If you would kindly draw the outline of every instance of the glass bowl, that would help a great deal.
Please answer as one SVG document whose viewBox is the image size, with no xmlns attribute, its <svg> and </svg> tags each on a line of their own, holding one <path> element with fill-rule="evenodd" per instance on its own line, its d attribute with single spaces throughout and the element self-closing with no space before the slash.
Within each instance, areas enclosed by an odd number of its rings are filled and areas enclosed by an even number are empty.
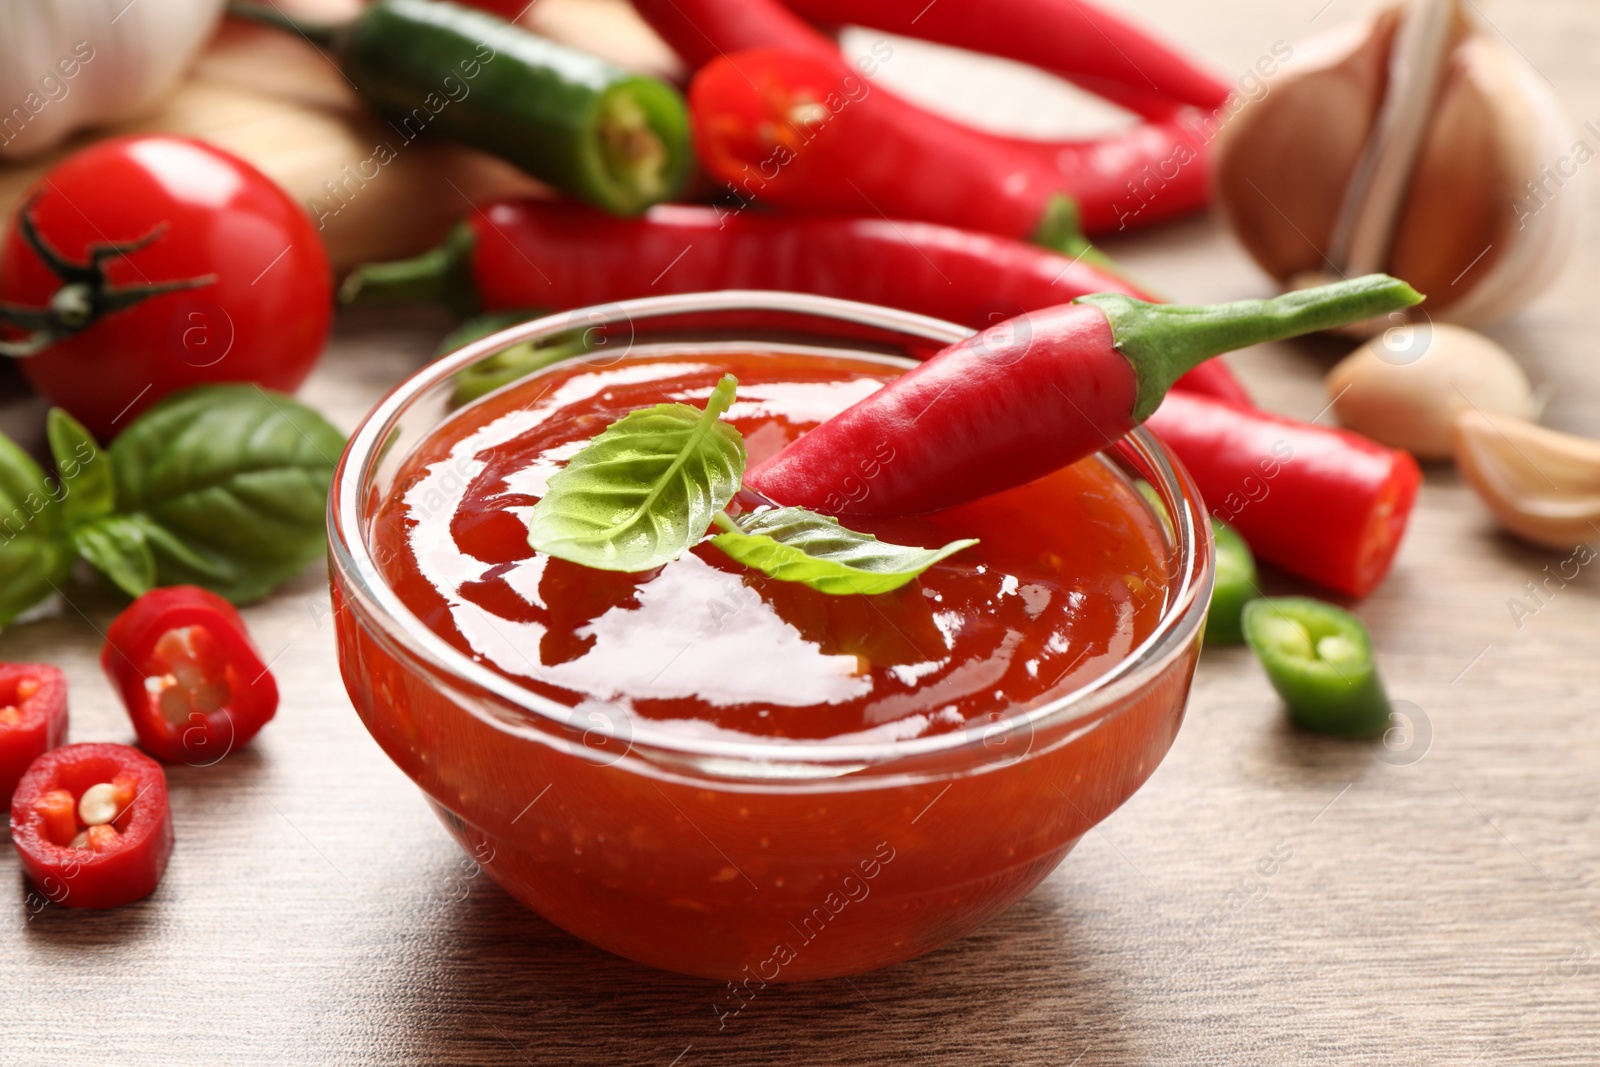
<svg viewBox="0 0 1600 1067">
<path fill-rule="evenodd" d="M 421 624 L 382 578 L 369 521 L 407 455 L 448 417 L 454 375 L 518 343 L 585 335 L 591 363 L 628 353 L 744 351 L 846 355 L 909 363 L 971 333 L 964 328 L 913 314 L 839 300 L 784 293 L 727 291 L 646 299 L 549 316 L 490 336 L 419 370 L 380 402 L 352 438 L 334 478 L 330 502 L 331 582 L 342 675 L 356 710 L 385 752 L 424 791 L 452 835 L 495 880 L 549 921 L 607 951 L 672 971 L 750 984 L 850 975 L 919 955 L 971 931 L 1037 886 L 1085 833 L 1118 807 L 1146 780 L 1169 749 L 1182 719 L 1210 594 L 1213 565 L 1209 525 L 1195 485 L 1163 445 L 1140 429 L 1098 457 L 1128 478 L 1148 480 L 1168 550 L 1164 609 L 1152 634 L 1113 669 L 1062 698 L 935 736 L 886 743 L 747 742 L 686 736 L 641 720 L 579 712 L 541 697 L 468 657 Z"/>
</svg>

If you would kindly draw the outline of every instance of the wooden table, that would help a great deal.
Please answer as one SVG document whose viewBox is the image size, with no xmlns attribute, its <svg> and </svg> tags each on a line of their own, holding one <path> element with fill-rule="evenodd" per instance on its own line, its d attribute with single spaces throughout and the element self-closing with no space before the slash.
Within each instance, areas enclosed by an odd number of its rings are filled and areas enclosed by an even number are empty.
<svg viewBox="0 0 1600 1067">
<path fill-rule="evenodd" d="M 883 1064 L 1469 1064 L 1593 1064 L 1600 1056 L 1600 939 L 1595 898 L 1600 865 L 1599 579 L 1591 566 L 1518 626 L 1507 605 L 1562 555 L 1532 551 L 1501 536 L 1453 472 L 1432 470 L 1394 575 L 1360 610 L 1373 628 L 1393 695 L 1412 704 L 1428 738 L 1403 751 L 1296 735 L 1247 652 L 1207 652 L 1178 743 L 1146 787 L 1094 832 L 1039 890 L 977 934 L 925 958 L 852 980 L 767 991 L 722 1031 L 711 1008 L 720 989 L 607 957 L 542 922 L 473 870 L 354 716 L 338 678 L 321 574 L 316 567 L 246 616 L 282 683 L 283 708 L 255 745 L 211 769 L 171 769 L 178 852 L 153 899 L 107 914 L 48 907 L 30 919 L 15 855 L 1 849 L 0 1063 Z M 1593 331 L 1600 244 L 1591 221 L 1574 265 L 1546 299 L 1494 335 L 1521 356 L 1548 398 L 1547 423 L 1600 436 L 1600 374 Z M 1224 69 L 1242 71 L 1278 39 L 1296 41 L 1355 15 L 1355 1 L 1282 0 L 1159 1 L 1140 12 Z M 53 660 L 72 676 L 74 740 L 131 740 L 127 719 L 97 670 L 98 636 L 117 602 L 85 584 L 57 616 L 0 634 L 0 658 Z M 1481 1 L 1485 14 L 1552 82 L 1579 121 L 1600 115 L 1600 19 L 1589 0 Z M 389 384 L 423 361 L 445 323 L 347 319 L 304 396 L 348 429 Z M 1194 301 L 1265 293 L 1268 285 L 1213 220 L 1197 220 L 1115 244 L 1112 250 L 1156 288 Z M 888 82 L 1043 129 L 1072 111 L 1065 94 L 1023 109 L 1031 81 L 991 67 L 957 87 L 949 57 L 899 42 Z M 1260 348 L 1232 358 L 1265 404 L 1308 419 L 1324 406 L 1319 379 L 1338 344 Z M 3 426 L 36 446 L 43 407 L 7 378 Z M 1255 874 L 1260 858 L 1293 853 L 1271 878 Z"/>
</svg>

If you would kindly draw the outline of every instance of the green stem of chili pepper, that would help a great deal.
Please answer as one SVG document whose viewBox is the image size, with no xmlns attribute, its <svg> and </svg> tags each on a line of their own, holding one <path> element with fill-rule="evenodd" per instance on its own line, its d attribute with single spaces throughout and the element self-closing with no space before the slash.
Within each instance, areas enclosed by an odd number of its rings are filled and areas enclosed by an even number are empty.
<svg viewBox="0 0 1600 1067">
<path fill-rule="evenodd" d="M 1406 283 L 1384 274 L 1373 274 L 1325 286 L 1286 293 L 1270 299 L 1197 306 L 1149 303 L 1123 294 L 1103 293 L 1080 297 L 1076 302 L 1097 306 L 1110 320 L 1115 347 L 1127 357 L 1138 378 L 1134 422 L 1141 422 L 1154 412 L 1176 378 L 1213 355 L 1372 318 L 1421 302 L 1422 297 Z"/>
<path fill-rule="evenodd" d="M 1248 602 L 1259 596 L 1256 567 L 1253 555 L 1243 538 L 1228 525 L 1216 519 L 1211 519 L 1215 548 L 1215 581 L 1204 633 L 1204 644 L 1215 646 L 1237 644 L 1243 642 L 1242 613 Z"/>
<path fill-rule="evenodd" d="M 470 260 L 477 239 L 471 228 L 459 222 L 440 245 L 410 259 L 362 265 L 350 274 L 341 285 L 338 296 L 340 304 L 429 303 L 443 305 L 463 320 L 480 311 L 480 303 L 471 274 Z"/>
<path fill-rule="evenodd" d="M 1119 277 L 1133 281 L 1111 257 L 1098 249 L 1084 234 L 1081 227 L 1081 214 L 1075 200 L 1063 193 L 1052 196 L 1039 223 L 1030 238 L 1030 242 L 1076 259 L 1090 262 Z M 1146 288 L 1136 284 L 1135 288 Z"/>
<path fill-rule="evenodd" d="M 1376 736 L 1388 727 L 1391 708 L 1378 675 L 1368 630 L 1355 616 L 1337 607 L 1308 598 L 1286 597 L 1253 600 L 1245 605 L 1242 614 L 1244 638 L 1263 665 L 1274 688 L 1285 701 L 1292 721 L 1299 727 L 1315 732 L 1343 736 Z"/>
<path fill-rule="evenodd" d="M 376 0 L 350 23 L 332 28 L 300 24 L 265 5 L 235 0 L 230 13 L 299 33 L 328 50 L 365 101 L 388 119 L 404 145 L 428 131 L 491 151 L 563 191 L 613 213 L 629 216 L 678 193 L 687 179 L 691 162 L 687 114 L 680 94 L 664 82 L 624 70 L 601 59 L 531 34 L 496 16 L 440 0 Z"/>
</svg>

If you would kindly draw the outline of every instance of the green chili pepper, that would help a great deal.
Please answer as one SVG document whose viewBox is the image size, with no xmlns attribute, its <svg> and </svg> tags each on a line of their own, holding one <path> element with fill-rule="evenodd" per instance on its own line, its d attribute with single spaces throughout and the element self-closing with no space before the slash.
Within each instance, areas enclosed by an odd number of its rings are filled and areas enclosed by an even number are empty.
<svg viewBox="0 0 1600 1067">
<path fill-rule="evenodd" d="M 459 372 L 455 378 L 451 401 L 453 406 L 461 406 L 552 364 L 582 355 L 589 351 L 584 330 L 576 330 L 534 342 L 526 342 L 512 346 Z"/>
<path fill-rule="evenodd" d="M 1240 535 L 1225 523 L 1213 518 L 1211 522 L 1215 545 L 1215 580 L 1204 635 L 1204 643 L 1215 646 L 1237 644 L 1243 641 L 1242 612 L 1248 602 L 1259 596 L 1255 561 L 1249 547 Z"/>
<path fill-rule="evenodd" d="M 1381 733 L 1390 723 L 1390 706 L 1378 676 L 1368 630 L 1353 614 L 1311 598 L 1288 597 L 1252 600 L 1244 606 L 1242 614 L 1244 638 L 1263 665 L 1274 688 L 1284 700 L 1294 724 L 1314 732 L 1346 736 L 1371 736 Z"/>
<path fill-rule="evenodd" d="M 237 0 L 228 7 L 233 14 L 298 32 L 329 51 L 365 101 L 388 119 L 400 139 L 396 152 L 426 131 L 458 140 L 496 154 L 569 194 L 615 214 L 631 215 L 678 193 L 688 177 L 691 159 L 688 122 L 681 94 L 663 82 L 619 68 L 599 58 L 546 40 L 488 13 L 437 0 L 376 0 L 351 22 L 334 28 L 293 22 L 271 6 Z"/>
<path fill-rule="evenodd" d="M 536 309 L 519 309 L 487 313 L 470 318 L 451 330 L 441 341 L 434 352 L 435 358 L 451 353 L 491 334 L 537 317 L 546 312 Z"/>
</svg>

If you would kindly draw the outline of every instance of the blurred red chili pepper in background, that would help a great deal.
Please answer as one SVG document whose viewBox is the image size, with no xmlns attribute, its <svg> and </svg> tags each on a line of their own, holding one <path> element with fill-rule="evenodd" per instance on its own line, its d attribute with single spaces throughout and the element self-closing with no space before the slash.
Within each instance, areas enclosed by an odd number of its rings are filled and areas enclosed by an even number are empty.
<svg viewBox="0 0 1600 1067">
<path fill-rule="evenodd" d="M 1209 169 L 1203 137 L 1181 121 L 1143 124 L 1097 139 L 1035 149 L 938 117 L 869 84 L 842 60 L 775 49 L 755 49 L 718 58 L 697 72 L 689 91 L 696 143 L 704 167 L 738 193 L 788 210 L 921 219 L 1030 241 L 1044 237 L 1052 199 L 1064 193 L 1075 201 L 1082 230 L 1090 235 L 1154 223 L 1203 207 L 1209 198 Z"/>
<path fill-rule="evenodd" d="M 1118 15 L 1083 0 L 984 0 L 980 3 L 929 3 L 925 0 L 783 0 L 788 7 L 810 19 L 831 23 L 857 23 L 876 29 L 1020 61 L 1058 75 L 1091 92 L 1147 118 L 1169 119 L 1186 105 L 1210 112 L 1225 104 L 1231 88 L 1175 50 Z"/>
<path fill-rule="evenodd" d="M 569 203 L 526 199 L 488 203 L 469 215 L 442 247 L 414 260 L 361 267 L 344 286 L 343 299 L 360 303 L 429 300 L 452 304 L 462 313 L 577 308 L 653 295 L 726 289 L 784 290 L 853 299 L 937 317 L 981 329 L 1022 312 L 1038 310 L 1096 292 L 1118 292 L 1155 300 L 1126 278 L 1084 257 L 1072 259 L 1035 245 L 927 223 L 822 216 L 776 217 L 733 208 L 661 204 L 637 218 L 623 219 Z M 1224 364 L 1214 359 L 1192 370 L 1176 385 L 1249 406 L 1249 397 Z"/>
</svg>

